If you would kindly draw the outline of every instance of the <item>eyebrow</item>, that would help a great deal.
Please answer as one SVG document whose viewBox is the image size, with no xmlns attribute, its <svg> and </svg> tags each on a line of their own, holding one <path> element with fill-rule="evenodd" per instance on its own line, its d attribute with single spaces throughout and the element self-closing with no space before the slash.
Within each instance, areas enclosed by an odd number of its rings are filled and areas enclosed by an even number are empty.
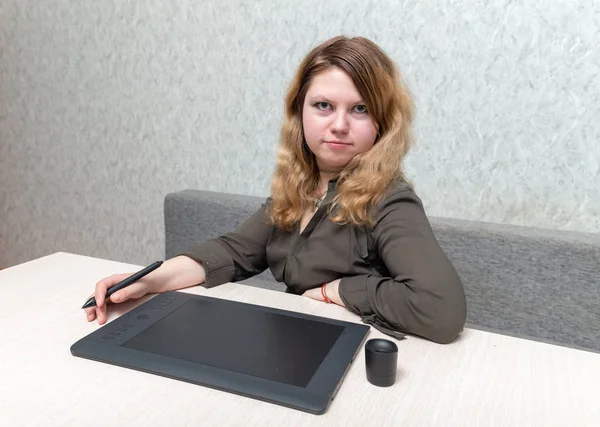
<svg viewBox="0 0 600 427">
<path fill-rule="evenodd" d="M 324 102 L 331 103 L 329 104 L 333 104 L 335 103 L 328 98 L 328 97 L 321 95 L 316 94 L 318 95 L 313 95 L 308 97 L 309 100 L 313 102 L 318 100 Z M 365 104 L 365 101 L 361 98 L 360 98 L 354 102 L 352 102 L 352 105 L 360 105 Z"/>
</svg>

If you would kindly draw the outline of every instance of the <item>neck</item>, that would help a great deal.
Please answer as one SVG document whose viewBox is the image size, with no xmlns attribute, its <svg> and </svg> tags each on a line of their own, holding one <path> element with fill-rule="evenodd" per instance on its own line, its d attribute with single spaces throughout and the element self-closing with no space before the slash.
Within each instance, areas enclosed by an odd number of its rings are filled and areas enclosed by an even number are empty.
<svg viewBox="0 0 600 427">
<path fill-rule="evenodd" d="M 332 168 L 319 168 L 318 171 L 319 171 L 320 179 L 321 180 L 325 179 L 328 180 L 332 179 L 336 177 L 342 172 L 343 168 L 338 169 Z"/>
<path fill-rule="evenodd" d="M 328 188 L 328 182 L 338 176 L 340 172 L 339 171 L 319 169 L 319 183 L 318 187 L 321 193 L 326 193 Z"/>
</svg>

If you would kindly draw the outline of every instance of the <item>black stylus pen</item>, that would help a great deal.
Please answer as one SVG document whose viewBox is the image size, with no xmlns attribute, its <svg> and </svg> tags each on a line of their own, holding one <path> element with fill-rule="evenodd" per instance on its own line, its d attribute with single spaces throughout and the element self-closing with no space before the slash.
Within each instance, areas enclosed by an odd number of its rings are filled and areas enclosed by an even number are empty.
<svg viewBox="0 0 600 427">
<path fill-rule="evenodd" d="M 106 298 L 107 299 L 113 294 L 118 291 L 134 283 L 146 275 L 158 268 L 164 261 L 157 261 L 152 264 L 137 272 L 118 283 L 112 286 L 107 289 Z M 96 306 L 96 301 L 94 296 L 91 296 L 85 303 L 82 307 L 82 309 L 94 306 Z"/>
</svg>

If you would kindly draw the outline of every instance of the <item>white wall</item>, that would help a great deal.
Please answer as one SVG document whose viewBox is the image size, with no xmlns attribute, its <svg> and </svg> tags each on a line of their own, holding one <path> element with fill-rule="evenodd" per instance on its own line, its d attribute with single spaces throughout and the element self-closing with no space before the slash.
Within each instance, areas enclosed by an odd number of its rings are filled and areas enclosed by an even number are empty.
<svg viewBox="0 0 600 427">
<path fill-rule="evenodd" d="M 395 1 L 207 1 L 176 0 L 168 2 L 104 0 L 96 2 L 4 0 L 0 6 L 0 268 L 60 250 L 142 264 L 164 256 L 163 198 L 167 192 L 195 188 L 267 196 L 281 117 L 284 91 L 300 59 L 316 44 L 336 34 L 363 35 L 379 43 L 397 62 L 414 92 L 418 109 L 416 128 L 418 144 L 407 160 L 407 169 L 431 215 L 594 232 L 600 231 L 600 120 L 600 50 L 597 45 L 600 5 L 595 1 L 558 0 L 521 4 L 507 0 Z"/>
</svg>

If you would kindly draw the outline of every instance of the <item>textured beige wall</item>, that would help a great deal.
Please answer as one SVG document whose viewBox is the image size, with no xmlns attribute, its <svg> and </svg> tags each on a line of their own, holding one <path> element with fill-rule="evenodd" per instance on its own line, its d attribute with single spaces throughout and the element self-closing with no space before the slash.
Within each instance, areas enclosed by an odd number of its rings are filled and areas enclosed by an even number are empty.
<svg viewBox="0 0 600 427">
<path fill-rule="evenodd" d="M 400 1 L 204 1 L 175 0 L 167 2 L 138 1 L 4 0 L 0 3 L 0 265 L 5 267 L 60 250 L 142 264 L 163 256 L 162 200 L 166 192 L 195 188 L 267 196 L 281 117 L 284 90 L 301 58 L 314 44 L 339 33 L 368 36 L 380 44 L 399 64 L 415 95 L 418 108 L 417 133 L 418 145 L 407 160 L 407 169 L 431 215 L 600 232 L 600 120 L 600 50 L 597 45 L 600 22 L 600 4 L 591 0 L 579 1 L 514 2 L 506 0 Z"/>
</svg>

